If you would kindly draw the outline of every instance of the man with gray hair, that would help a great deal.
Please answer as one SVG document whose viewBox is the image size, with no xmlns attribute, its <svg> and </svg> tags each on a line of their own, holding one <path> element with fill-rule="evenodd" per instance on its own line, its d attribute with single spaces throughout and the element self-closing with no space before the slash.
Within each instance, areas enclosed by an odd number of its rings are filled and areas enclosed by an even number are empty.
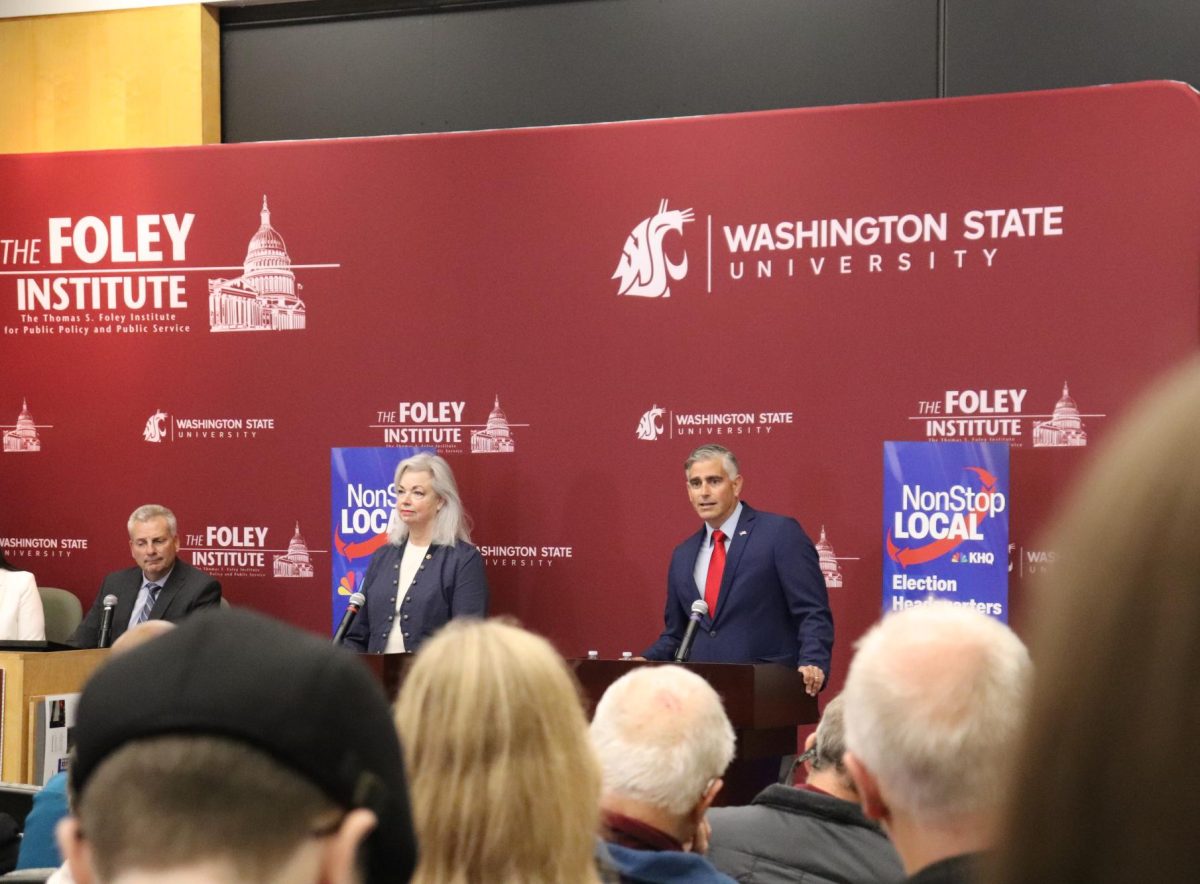
<svg viewBox="0 0 1200 884">
<path fill-rule="evenodd" d="M 690 659 L 697 662 L 751 663 L 775 662 L 800 670 L 809 694 L 815 696 L 827 682 L 834 631 L 826 587 L 813 543 L 795 519 L 754 509 L 740 499 L 743 481 L 735 455 L 722 445 L 708 444 L 696 448 L 684 462 L 689 500 L 704 525 L 675 549 L 669 568 L 663 631 L 656 643 L 643 653 L 646 660 L 673 660 L 684 638 L 694 604 L 703 599 L 708 612 L 701 616 Z"/>
<path fill-rule="evenodd" d="M 758 794 L 750 806 L 715 808 L 707 815 L 712 828 L 708 857 L 717 867 L 744 884 L 783 884 L 799 880 L 837 881 L 849 884 L 886 884 L 903 881 L 904 872 L 895 849 L 877 824 L 865 818 L 858 805 L 859 796 L 843 761 L 845 745 L 843 712 L 844 700 L 840 695 L 827 704 L 817 730 L 807 737 L 801 758 L 807 774 L 804 787 L 773 784 Z"/>
<path fill-rule="evenodd" d="M 718 695 L 704 679 L 678 666 L 639 667 L 611 684 L 597 705 L 590 730 L 604 776 L 601 806 L 605 843 L 600 853 L 601 864 L 618 872 L 622 880 L 647 884 L 719 884 L 731 882 L 701 856 L 708 844 L 705 814 L 723 785 L 722 777 L 734 755 L 735 737 Z"/>
<path fill-rule="evenodd" d="M 880 821 L 898 850 L 910 882 L 955 884 L 975 880 L 980 856 L 994 845 L 997 812 L 1004 794 L 1006 763 L 1013 751 L 1025 716 L 1032 669 L 1027 649 L 1008 627 L 968 606 L 933 602 L 887 616 L 861 639 L 845 685 L 846 765 L 857 787 L 865 815 Z"/>
<path fill-rule="evenodd" d="M 159 619 L 177 622 L 195 610 L 218 606 L 221 598 L 221 585 L 216 579 L 177 558 L 179 543 L 177 519 L 172 511 L 160 505 L 148 504 L 136 508 L 127 521 L 131 554 L 137 566 L 106 575 L 91 608 L 67 643 L 80 648 L 98 648 L 106 597 L 116 597 L 111 620 L 110 644 L 129 628 L 150 619 Z"/>
</svg>

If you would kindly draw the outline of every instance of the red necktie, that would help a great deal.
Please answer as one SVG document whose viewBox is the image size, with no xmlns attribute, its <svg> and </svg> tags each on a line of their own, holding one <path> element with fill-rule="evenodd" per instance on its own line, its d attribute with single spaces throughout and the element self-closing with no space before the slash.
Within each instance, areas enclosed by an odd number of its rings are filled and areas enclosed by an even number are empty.
<svg viewBox="0 0 1200 884">
<path fill-rule="evenodd" d="M 713 532 L 713 546 L 705 583 L 704 597 L 709 609 L 709 618 L 715 618 L 716 608 L 726 560 L 726 551 L 724 545 L 725 536 L 722 531 L 717 530 Z"/>
</svg>

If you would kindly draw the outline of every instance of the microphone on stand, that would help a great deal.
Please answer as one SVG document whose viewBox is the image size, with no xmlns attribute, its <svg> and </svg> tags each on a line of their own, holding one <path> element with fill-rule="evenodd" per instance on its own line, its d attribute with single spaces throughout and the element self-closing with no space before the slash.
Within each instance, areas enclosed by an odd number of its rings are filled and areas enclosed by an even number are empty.
<svg viewBox="0 0 1200 884">
<path fill-rule="evenodd" d="M 697 599 L 692 605 L 687 628 L 683 640 L 673 660 L 677 663 L 686 663 L 689 659 L 696 632 L 699 626 L 700 620 L 709 613 L 708 604 L 702 599 Z"/>
<path fill-rule="evenodd" d="M 107 594 L 103 600 L 103 609 L 99 635 L 98 648 L 105 648 L 109 647 L 111 643 L 112 623 L 115 608 L 118 602 L 118 597 L 114 594 Z"/>
<path fill-rule="evenodd" d="M 347 609 L 335 634 L 333 640 L 333 645 L 337 646 L 341 645 L 349 629 L 365 601 L 365 594 L 361 592 L 355 592 L 349 597 Z"/>
</svg>

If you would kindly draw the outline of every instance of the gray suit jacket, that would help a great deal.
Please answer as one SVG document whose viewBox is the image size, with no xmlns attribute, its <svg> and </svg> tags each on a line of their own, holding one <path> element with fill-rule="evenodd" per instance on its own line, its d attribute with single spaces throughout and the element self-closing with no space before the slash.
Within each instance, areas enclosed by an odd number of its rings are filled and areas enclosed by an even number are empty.
<svg viewBox="0 0 1200 884">
<path fill-rule="evenodd" d="M 150 614 L 150 619 L 161 619 L 177 622 L 195 610 L 220 605 L 221 587 L 218 580 L 177 558 L 173 569 Z M 112 624 L 112 641 L 118 638 L 127 628 L 143 579 L 142 571 L 137 566 L 111 573 L 105 577 L 93 605 L 67 643 L 80 648 L 94 648 L 98 646 L 104 599 L 107 594 L 117 595 L 117 601 Z"/>
</svg>

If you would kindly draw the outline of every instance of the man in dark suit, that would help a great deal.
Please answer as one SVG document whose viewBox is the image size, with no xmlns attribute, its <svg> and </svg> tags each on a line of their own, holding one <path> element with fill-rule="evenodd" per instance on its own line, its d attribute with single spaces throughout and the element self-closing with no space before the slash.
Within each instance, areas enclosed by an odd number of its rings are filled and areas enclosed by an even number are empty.
<svg viewBox="0 0 1200 884">
<path fill-rule="evenodd" d="M 690 657 L 692 662 L 775 662 L 797 667 L 804 677 L 807 692 L 815 696 L 827 680 L 834 630 L 825 584 L 814 545 L 795 519 L 756 510 L 739 500 L 743 482 L 734 454 L 722 446 L 710 444 L 695 449 L 684 464 L 690 501 L 705 524 L 701 530 L 675 548 L 669 569 L 663 633 L 644 656 L 651 660 L 672 659 L 682 641 L 694 601 L 704 598 L 710 611 L 700 622 Z"/>
<path fill-rule="evenodd" d="M 179 542 L 176 516 L 168 509 L 159 505 L 147 504 L 135 510 L 127 522 L 132 556 L 138 566 L 106 575 L 92 608 L 68 641 L 80 649 L 98 647 L 105 596 L 112 594 L 117 598 L 112 620 L 111 640 L 115 640 L 127 629 L 149 619 L 161 619 L 176 622 L 195 610 L 219 605 L 221 597 L 220 583 L 212 577 L 177 558 Z"/>
</svg>

